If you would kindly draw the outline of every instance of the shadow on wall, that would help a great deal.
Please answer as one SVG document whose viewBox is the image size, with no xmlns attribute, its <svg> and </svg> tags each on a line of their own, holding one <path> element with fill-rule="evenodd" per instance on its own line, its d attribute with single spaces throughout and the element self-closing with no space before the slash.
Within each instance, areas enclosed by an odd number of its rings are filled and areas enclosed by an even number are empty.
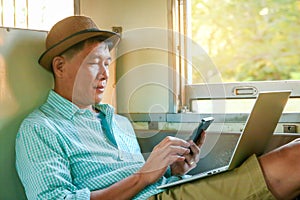
<svg viewBox="0 0 300 200">
<path fill-rule="evenodd" d="M 0 155 L 0 199 L 16 199 L 21 200 L 26 198 L 24 191 L 15 169 L 15 138 L 20 124 L 25 117 L 35 108 L 44 102 L 50 89 L 53 85 L 52 75 L 38 65 L 38 58 L 44 49 L 44 40 L 46 36 L 46 32 L 29 30 L 0 28 L 0 33 Z"/>
</svg>

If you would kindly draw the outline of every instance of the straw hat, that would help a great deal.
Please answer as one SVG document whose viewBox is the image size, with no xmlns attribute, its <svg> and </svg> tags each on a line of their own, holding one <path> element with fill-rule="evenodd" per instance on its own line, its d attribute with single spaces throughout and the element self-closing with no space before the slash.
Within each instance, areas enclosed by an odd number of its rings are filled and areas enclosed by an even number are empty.
<svg viewBox="0 0 300 200">
<path fill-rule="evenodd" d="M 107 40 L 109 41 L 108 45 L 110 50 L 116 46 L 120 40 L 120 36 L 116 33 L 108 31 L 100 30 L 92 20 L 91 18 L 84 16 L 72 16 L 64 19 L 55 24 L 49 32 L 46 39 L 46 50 L 40 57 L 38 61 L 40 65 L 49 71 L 52 71 L 52 61 L 54 57 L 59 55 L 72 46 L 82 41 L 96 36 L 103 37 L 103 41 Z"/>
</svg>

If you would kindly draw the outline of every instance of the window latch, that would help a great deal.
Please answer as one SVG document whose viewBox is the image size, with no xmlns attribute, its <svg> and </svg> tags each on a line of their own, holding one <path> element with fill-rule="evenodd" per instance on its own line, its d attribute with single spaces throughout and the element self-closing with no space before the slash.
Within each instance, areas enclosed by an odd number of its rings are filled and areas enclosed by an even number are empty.
<svg viewBox="0 0 300 200">
<path fill-rule="evenodd" d="M 258 91 L 257 88 L 256 88 L 252 86 L 237 86 L 239 87 L 235 87 L 233 90 L 233 95 L 238 96 L 254 96 L 256 95 Z"/>
</svg>

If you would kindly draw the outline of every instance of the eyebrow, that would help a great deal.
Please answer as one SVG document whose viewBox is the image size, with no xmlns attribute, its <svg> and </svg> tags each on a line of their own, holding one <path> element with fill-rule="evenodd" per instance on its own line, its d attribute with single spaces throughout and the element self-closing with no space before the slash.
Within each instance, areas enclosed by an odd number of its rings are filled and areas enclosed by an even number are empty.
<svg viewBox="0 0 300 200">
<path fill-rule="evenodd" d="M 91 55 L 87 58 L 90 59 L 97 59 L 99 58 L 102 59 L 100 58 L 105 59 L 111 61 L 112 60 L 111 56 L 107 56 L 107 57 L 101 55 L 97 55 L 93 54 L 95 55 Z"/>
</svg>

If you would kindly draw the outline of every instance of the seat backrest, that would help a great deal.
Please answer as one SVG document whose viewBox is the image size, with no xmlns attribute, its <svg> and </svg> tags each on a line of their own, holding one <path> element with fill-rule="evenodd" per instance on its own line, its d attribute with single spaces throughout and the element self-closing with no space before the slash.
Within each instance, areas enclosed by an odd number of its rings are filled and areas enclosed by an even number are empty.
<svg viewBox="0 0 300 200">
<path fill-rule="evenodd" d="M 53 79 L 51 74 L 38 65 L 38 58 L 44 49 L 44 41 L 46 36 L 46 32 L 42 31 L 0 28 L 0 178 L 0 199 L 16 199 L 21 200 L 26 198 L 24 191 L 15 169 L 15 139 L 20 123 L 30 112 L 44 101 L 47 96 L 49 89 L 53 87 Z"/>
</svg>

